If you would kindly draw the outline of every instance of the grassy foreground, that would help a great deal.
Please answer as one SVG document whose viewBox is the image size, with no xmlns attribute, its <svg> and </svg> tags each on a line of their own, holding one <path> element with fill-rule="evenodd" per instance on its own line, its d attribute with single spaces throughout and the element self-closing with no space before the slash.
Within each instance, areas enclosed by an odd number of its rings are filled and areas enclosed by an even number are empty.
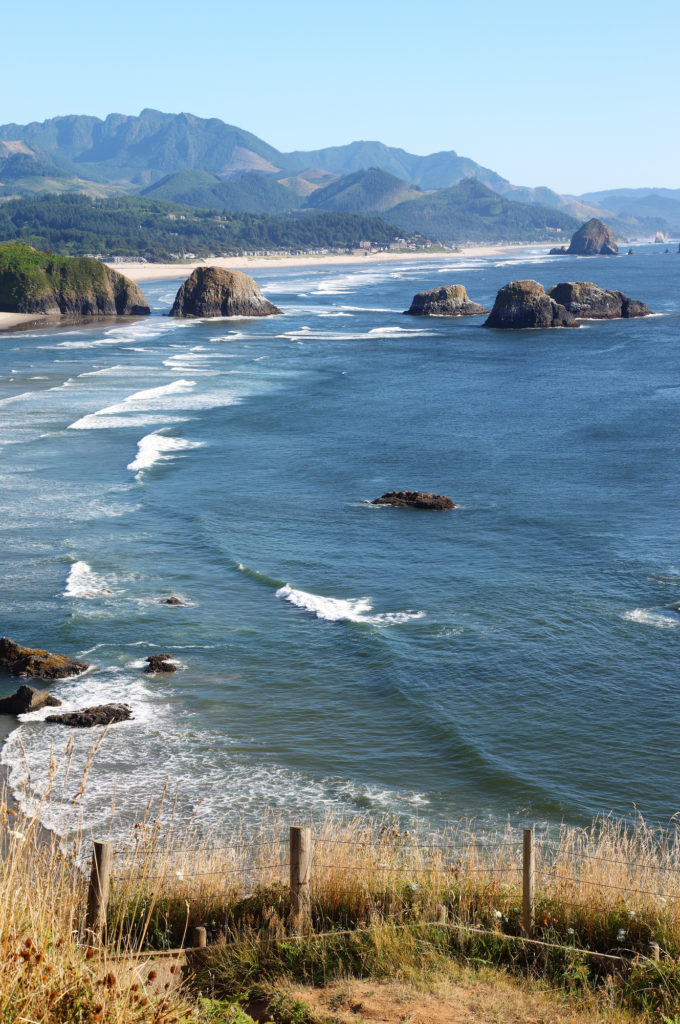
<svg viewBox="0 0 680 1024">
<path fill-rule="evenodd" d="M 311 913 L 303 919 L 292 919 L 288 884 L 287 828 L 272 816 L 255 835 L 236 831 L 208 842 L 187 830 L 172 832 L 150 819 L 139 823 L 129 844 L 115 853 L 106 945 L 89 948 L 83 942 L 87 879 L 83 838 L 76 838 L 68 856 L 31 821 L 2 804 L 0 883 L 0 1024 L 63 1024 L 97 1022 L 112 1024 L 249 1023 L 247 1013 L 282 1024 L 342 1024 L 350 1019 L 434 1021 L 499 1020 L 575 1022 L 642 1020 L 680 1024 L 680 847 L 675 833 L 655 834 L 641 823 L 629 828 L 604 820 L 587 830 L 567 829 L 538 843 L 535 937 L 547 945 L 529 945 L 521 941 L 520 842 L 515 831 L 483 836 L 464 824 L 439 834 L 416 834 L 360 817 L 347 822 L 330 818 L 314 827 Z M 180 955 L 166 952 L 189 944 L 196 924 L 208 928 L 209 948 Z M 662 946 L 660 960 L 649 958 L 651 940 Z M 622 959 L 593 958 L 584 949 Z"/>
</svg>

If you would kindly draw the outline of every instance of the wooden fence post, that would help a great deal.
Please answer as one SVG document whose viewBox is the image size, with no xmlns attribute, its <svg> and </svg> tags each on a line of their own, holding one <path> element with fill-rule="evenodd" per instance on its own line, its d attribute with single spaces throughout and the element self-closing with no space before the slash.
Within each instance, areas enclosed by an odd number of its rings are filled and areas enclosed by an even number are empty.
<svg viewBox="0 0 680 1024">
<path fill-rule="evenodd" d="M 522 893 L 522 924 L 525 935 L 530 938 L 533 934 L 534 918 L 535 874 L 534 828 L 523 829 Z"/>
<path fill-rule="evenodd" d="M 312 841 L 311 828 L 291 826 L 289 847 L 290 855 L 290 887 L 291 917 L 299 928 L 309 921 L 311 914 L 311 901 L 310 886 L 312 851 Z"/>
<path fill-rule="evenodd" d="M 205 948 L 207 945 L 207 931 L 205 927 L 201 926 L 197 926 L 193 928 L 192 939 L 192 944 L 193 948 Z"/>
<path fill-rule="evenodd" d="M 110 842 L 93 842 L 92 864 L 88 892 L 85 929 L 87 944 L 91 946 L 100 944 L 105 937 L 107 912 L 110 888 L 110 882 L 113 859 L 113 848 Z"/>
</svg>

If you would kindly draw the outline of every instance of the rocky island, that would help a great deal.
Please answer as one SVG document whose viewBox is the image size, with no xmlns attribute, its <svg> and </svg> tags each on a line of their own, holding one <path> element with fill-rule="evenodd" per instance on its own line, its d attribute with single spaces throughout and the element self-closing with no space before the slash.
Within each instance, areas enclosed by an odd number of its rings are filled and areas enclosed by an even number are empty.
<svg viewBox="0 0 680 1024">
<path fill-rule="evenodd" d="M 144 296 L 136 284 L 92 257 L 67 257 L 39 251 L 20 241 L 0 245 L 0 312 L 78 317 L 89 316 L 134 316 L 149 315 L 150 309 Z"/>
<path fill-rule="evenodd" d="M 179 289 L 170 313 L 171 317 L 190 318 L 264 316 L 281 314 L 281 310 L 265 299 L 255 281 L 243 272 L 212 267 L 197 267 Z"/>
<path fill-rule="evenodd" d="M 566 308 L 545 292 L 544 287 L 534 280 L 520 280 L 509 283 L 498 292 L 490 315 L 484 323 L 485 327 L 504 329 L 517 329 L 563 327 L 579 327 L 576 319 Z"/>
<path fill-rule="evenodd" d="M 651 315 L 652 311 L 642 302 L 628 297 L 620 291 L 603 289 L 591 282 L 562 282 L 549 289 L 548 295 L 577 318 L 592 319 L 613 319 L 638 317 Z"/>
<path fill-rule="evenodd" d="M 425 492 L 404 490 L 388 492 L 368 503 L 375 505 L 389 505 L 397 507 L 408 507 L 421 509 L 442 510 L 454 509 L 457 507 L 450 498 L 444 495 Z"/>
<path fill-rule="evenodd" d="M 591 218 L 578 229 L 572 237 L 569 247 L 559 247 L 553 248 L 549 251 L 549 255 L 562 255 L 566 254 L 591 256 L 600 255 L 615 255 L 619 252 L 618 247 L 610 228 L 603 222 L 597 218 Z"/>
<path fill-rule="evenodd" d="M 470 301 L 464 286 L 459 284 L 452 284 L 416 294 L 413 299 L 410 308 L 404 312 L 408 315 L 462 316 L 488 314 L 489 310 L 480 304 Z"/>
</svg>

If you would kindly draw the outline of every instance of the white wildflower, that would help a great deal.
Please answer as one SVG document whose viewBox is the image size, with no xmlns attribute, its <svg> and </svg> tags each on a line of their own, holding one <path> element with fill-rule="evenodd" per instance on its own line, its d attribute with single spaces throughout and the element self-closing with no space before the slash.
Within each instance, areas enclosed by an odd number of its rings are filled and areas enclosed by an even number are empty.
<svg viewBox="0 0 680 1024">
<path fill-rule="evenodd" d="M 623 928 L 618 930 L 616 938 L 617 942 L 621 943 L 626 940 L 627 933 Z"/>
<path fill-rule="evenodd" d="M 576 933 L 575 932 L 574 928 L 570 927 L 567 930 L 567 934 L 571 936 L 572 936 Z"/>
<path fill-rule="evenodd" d="M 184 879 L 184 875 L 182 871 L 180 870 L 176 870 L 175 875 L 178 880 L 183 881 Z"/>
<path fill-rule="evenodd" d="M 496 909 L 495 909 L 493 910 L 492 911 L 492 915 L 497 919 L 501 919 L 503 915 L 502 916 L 502 912 Z"/>
</svg>

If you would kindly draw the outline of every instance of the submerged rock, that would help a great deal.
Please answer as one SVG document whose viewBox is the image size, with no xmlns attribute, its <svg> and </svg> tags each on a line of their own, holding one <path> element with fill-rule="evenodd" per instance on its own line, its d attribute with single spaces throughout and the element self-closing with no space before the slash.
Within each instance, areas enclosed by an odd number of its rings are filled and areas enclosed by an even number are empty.
<svg viewBox="0 0 680 1024">
<path fill-rule="evenodd" d="M 603 289 L 591 282 L 562 282 L 550 289 L 548 294 L 577 318 L 605 319 L 628 318 L 650 315 L 652 311 L 641 301 L 628 298 L 625 294 L 619 291 Z"/>
<path fill-rule="evenodd" d="M 93 257 L 67 257 L 38 251 L 23 242 L 11 242 L 0 246 L 0 311 L 75 316 L 149 315 L 150 308 L 143 294 L 135 283 Z"/>
<path fill-rule="evenodd" d="M 0 641 L 0 669 L 12 675 L 22 677 L 35 677 L 49 679 L 57 679 L 80 674 L 88 668 L 88 664 L 63 655 L 55 654 L 42 649 L 31 649 L 16 643 L 7 637 L 2 637 Z"/>
<path fill-rule="evenodd" d="M 196 318 L 254 316 L 265 316 L 282 313 L 280 309 L 265 299 L 255 281 L 243 272 L 212 267 L 197 267 L 180 288 L 175 299 L 170 316 L 182 318 Z"/>
<path fill-rule="evenodd" d="M 107 705 L 100 705 L 82 709 L 79 711 L 47 716 L 45 721 L 69 726 L 82 728 L 106 725 L 128 720 L 132 718 L 132 712 L 129 706 L 125 704 L 111 704 Z"/>
<path fill-rule="evenodd" d="M 0 699 L 0 714 L 15 715 L 36 711 L 46 706 L 55 707 L 61 706 L 61 701 L 47 692 L 39 690 L 24 683 L 13 695 Z"/>
<path fill-rule="evenodd" d="M 453 509 L 457 507 L 448 496 L 425 492 L 404 490 L 388 492 L 376 499 L 372 500 L 369 504 L 380 505 L 389 505 L 399 507 L 409 507 L 422 509 L 445 510 Z"/>
<path fill-rule="evenodd" d="M 504 329 L 517 329 L 579 326 L 573 315 L 546 293 L 542 285 L 532 279 L 511 282 L 499 290 L 491 313 L 483 326 Z"/>
<path fill-rule="evenodd" d="M 488 309 L 480 304 L 469 301 L 465 286 L 458 284 L 436 288 L 416 294 L 413 299 L 410 307 L 404 314 L 413 315 L 459 316 L 478 315 L 488 313 Z"/>
<path fill-rule="evenodd" d="M 181 601 L 178 597 L 174 596 L 170 596 L 172 597 L 160 599 L 160 603 L 167 605 L 176 606 L 185 606 L 185 602 Z"/>
<path fill-rule="evenodd" d="M 596 218 L 592 218 L 576 231 L 572 237 L 570 244 L 566 252 L 570 254 L 581 255 L 617 255 L 619 251 L 611 229 L 603 222 Z"/>
<path fill-rule="evenodd" d="M 144 670 L 145 673 L 165 672 L 170 673 L 177 671 L 177 666 L 172 659 L 172 655 L 168 654 L 161 654 L 159 655 L 153 655 L 146 658 L 147 666 Z"/>
</svg>

